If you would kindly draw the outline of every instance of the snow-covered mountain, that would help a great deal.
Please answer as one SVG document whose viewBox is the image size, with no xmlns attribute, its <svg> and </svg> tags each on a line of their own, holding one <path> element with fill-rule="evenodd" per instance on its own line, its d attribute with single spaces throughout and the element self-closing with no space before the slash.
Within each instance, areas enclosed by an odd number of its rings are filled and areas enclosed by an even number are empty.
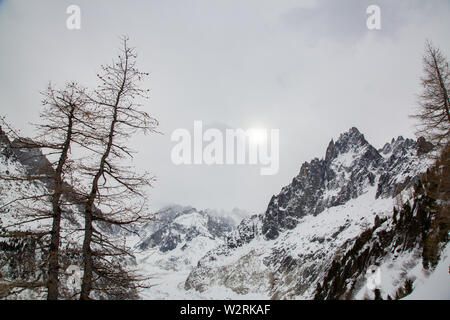
<svg viewBox="0 0 450 320">
<path fill-rule="evenodd" d="M 134 246 L 138 262 L 142 269 L 142 273 L 153 276 L 149 282 L 151 288 L 143 292 L 143 297 L 151 299 L 165 299 L 186 298 L 183 287 L 186 277 L 196 265 L 199 259 L 207 252 L 224 243 L 226 234 L 232 231 L 235 224 L 233 219 L 225 215 L 221 215 L 210 210 L 198 210 L 192 207 L 187 207 L 176 205 L 172 205 L 162 209 L 155 213 L 155 220 L 149 222 L 138 230 L 138 236 L 127 240 L 135 242 Z"/>
<path fill-rule="evenodd" d="M 170 205 L 156 212 L 155 219 L 142 226 L 135 226 L 130 233 L 111 228 L 108 232 L 134 248 L 135 258 L 126 263 L 136 263 L 143 275 L 150 276 L 150 287 L 141 293 L 141 297 L 147 299 L 307 299 L 376 298 L 401 297 L 414 289 L 412 297 L 424 297 L 430 282 L 440 283 L 440 288 L 450 288 L 450 283 L 441 280 L 449 255 L 448 234 L 440 232 L 448 229 L 448 219 L 436 227 L 433 215 L 437 206 L 420 185 L 428 182 L 422 176 L 434 164 L 428 154 L 433 153 L 433 146 L 422 138 L 415 140 L 398 137 L 378 150 L 372 146 L 355 127 L 330 142 L 323 158 L 304 163 L 292 182 L 271 198 L 264 213 L 251 216 L 238 208 L 230 212 L 214 210 L 199 210 L 192 207 Z M 38 270 L 45 260 L 45 252 L 39 251 L 39 244 L 25 239 L 0 238 L 0 263 L 0 274 L 13 279 L 25 279 L 42 276 Z M 2 177 L 22 175 L 27 173 L 35 175 L 49 169 L 49 161 L 37 151 L 22 150 L 14 146 L 0 129 L 0 172 Z M 21 181 L 0 179 L 0 228 L 20 220 L 21 216 L 8 203 L 22 194 L 33 195 L 43 194 L 49 186 L 47 180 Z M 62 248 L 79 247 L 83 233 L 73 231 L 82 225 L 82 210 L 67 197 L 64 211 Z M 26 230 L 50 230 L 49 219 L 31 223 Z M 77 255 L 69 257 L 62 256 L 62 269 L 71 264 L 81 263 Z M 28 298 L 43 298 L 46 294 L 42 291 L 24 296 Z M 441 298 L 450 298 L 450 290 L 440 289 Z M 368 281 L 374 281 L 374 287 L 368 286 Z"/>
<path fill-rule="evenodd" d="M 141 240 L 137 246 L 140 250 L 145 250 L 149 248 L 158 248 L 159 251 L 164 252 L 170 251 L 176 249 L 177 247 L 186 248 L 191 245 L 192 239 L 200 237 L 213 240 L 224 238 L 225 234 L 231 231 L 234 223 L 230 218 L 209 214 L 208 211 L 198 211 L 192 207 L 171 206 L 159 210 L 155 215 L 155 221 L 150 221 L 140 229 Z"/>
<path fill-rule="evenodd" d="M 332 139 L 323 158 L 302 164 L 299 174 L 277 195 L 272 197 L 264 214 L 246 219 L 227 237 L 226 243 L 207 253 L 190 274 L 185 283 L 185 290 L 208 294 L 222 288 L 233 291 L 232 297 L 249 295 L 275 299 L 311 299 L 316 297 L 318 285 L 322 284 L 331 267 L 354 246 L 361 234 L 393 216 L 394 201 L 410 190 L 419 177 L 433 163 L 426 155 L 434 148 L 422 138 L 416 141 L 399 137 L 378 150 L 372 146 L 356 128 L 351 128 L 348 132 L 341 134 L 335 143 Z M 399 267 L 402 272 L 396 277 L 404 276 L 422 262 L 418 258 L 414 264 L 406 258 L 406 262 Z M 385 286 L 385 294 L 394 297 L 396 286 L 402 284 L 388 278 L 389 286 Z M 353 290 L 350 297 L 362 298 Z M 362 269 L 370 267 L 365 265 Z"/>
</svg>

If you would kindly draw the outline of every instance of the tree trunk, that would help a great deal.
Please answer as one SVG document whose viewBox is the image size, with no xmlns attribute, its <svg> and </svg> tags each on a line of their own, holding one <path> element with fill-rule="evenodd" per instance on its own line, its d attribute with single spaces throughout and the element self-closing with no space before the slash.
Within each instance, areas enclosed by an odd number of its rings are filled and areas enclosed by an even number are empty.
<svg viewBox="0 0 450 320">
<path fill-rule="evenodd" d="M 48 280 L 47 287 L 48 291 L 47 300 L 54 300 L 58 299 L 59 293 L 59 252 L 60 236 L 61 226 L 60 228 L 62 212 L 60 204 L 60 200 L 63 192 L 62 188 L 63 184 L 62 177 L 63 168 L 66 162 L 72 138 L 73 120 L 75 110 L 75 106 L 72 104 L 68 118 L 67 134 L 54 176 L 54 191 L 52 197 L 53 220 L 49 250 L 49 261 Z"/>
<path fill-rule="evenodd" d="M 61 211 L 60 206 L 53 204 L 53 212 L 55 215 L 53 219 L 52 229 L 51 234 L 51 239 L 49 249 L 49 260 L 48 281 L 47 285 L 48 291 L 47 300 L 57 300 L 59 295 L 59 253 L 60 233 Z"/>
<path fill-rule="evenodd" d="M 92 207 L 88 208 L 88 206 L 85 211 L 85 235 L 83 243 L 84 268 L 84 272 L 83 276 L 81 289 L 80 300 L 88 300 L 91 298 L 89 297 L 92 287 L 93 263 L 91 245 L 93 231 L 92 220 Z"/>
<path fill-rule="evenodd" d="M 435 70 L 438 78 L 439 83 L 443 96 L 444 104 L 444 108 L 446 112 L 448 122 L 450 123 L 449 99 L 447 88 L 445 86 L 440 69 L 440 67 L 437 61 L 436 54 L 434 51 L 431 51 Z"/>
<path fill-rule="evenodd" d="M 92 242 L 93 226 L 92 224 L 93 220 L 93 211 L 94 202 L 98 192 L 98 182 L 101 176 L 104 174 L 106 162 L 110 154 L 113 144 L 114 137 L 116 132 L 116 126 L 118 119 L 118 110 L 127 79 L 128 61 L 128 56 L 126 55 L 123 77 L 121 85 L 117 93 L 113 107 L 113 115 L 109 129 L 108 140 L 105 151 L 101 158 L 98 170 L 94 177 L 90 194 L 85 206 L 85 235 L 83 244 L 84 266 L 84 271 L 80 300 L 88 300 L 92 287 L 93 265 L 91 242 Z"/>
</svg>

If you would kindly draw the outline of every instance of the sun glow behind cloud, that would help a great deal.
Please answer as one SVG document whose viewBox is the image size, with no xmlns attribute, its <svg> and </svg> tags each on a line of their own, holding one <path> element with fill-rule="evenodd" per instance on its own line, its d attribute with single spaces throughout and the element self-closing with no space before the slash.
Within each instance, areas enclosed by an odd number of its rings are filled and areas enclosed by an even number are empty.
<svg viewBox="0 0 450 320">
<path fill-rule="evenodd" d="M 248 130 L 249 134 L 249 142 L 252 144 L 260 145 L 266 142 L 267 140 L 267 129 L 261 128 L 252 128 Z"/>
<path fill-rule="evenodd" d="M 264 211 L 271 196 L 292 180 L 302 162 L 322 156 L 329 141 L 352 126 L 357 126 L 370 142 L 379 145 L 398 135 L 411 137 L 413 129 L 408 119 L 418 90 L 424 39 L 429 37 L 448 54 L 449 0 L 428 2 L 415 0 L 377 1 L 382 9 L 382 30 L 376 33 L 366 30 L 365 4 L 371 4 L 370 0 L 289 0 L 277 2 L 266 0 L 236 1 L 103 1 L 76 0 L 82 11 L 82 28 L 78 31 L 66 29 L 66 8 L 72 2 L 60 1 L 0 0 L 0 71 L 1 111 L 13 124 L 31 135 L 30 122 L 37 122 L 40 94 L 50 80 L 57 85 L 73 80 L 92 87 L 99 64 L 108 63 L 115 53 L 119 34 L 128 34 L 139 55 L 138 62 L 140 69 L 151 74 L 144 87 L 151 89 L 150 100 L 144 103 L 146 110 L 161 121 L 160 131 L 165 135 L 138 136 L 131 142 L 133 149 L 140 150 L 134 161 L 141 171 L 151 171 L 159 178 L 150 195 L 155 209 L 169 202 L 175 202 L 200 208 L 213 207 L 230 209 L 238 207 L 256 212 Z M 278 175 L 261 177 L 256 169 L 240 166 L 174 166 L 170 161 L 170 135 L 176 128 L 190 128 L 196 119 L 223 130 L 217 123 L 227 124 L 227 128 L 267 129 L 266 140 L 271 140 L 271 129 L 280 129 L 280 169 Z M 259 148 L 265 142 L 263 134 L 258 129 L 251 139 Z"/>
</svg>

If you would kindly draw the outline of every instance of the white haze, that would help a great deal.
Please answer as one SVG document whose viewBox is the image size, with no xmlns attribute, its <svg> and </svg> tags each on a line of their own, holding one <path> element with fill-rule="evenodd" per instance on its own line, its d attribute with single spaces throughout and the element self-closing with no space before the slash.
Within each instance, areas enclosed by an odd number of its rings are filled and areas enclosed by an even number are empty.
<svg viewBox="0 0 450 320">
<path fill-rule="evenodd" d="M 44 90 L 49 80 L 61 86 L 68 80 L 76 80 L 86 85 L 94 85 L 99 64 L 110 62 L 116 54 L 120 35 L 127 34 L 136 48 L 141 69 L 152 73 L 145 86 L 151 89 L 151 98 L 147 104 L 148 111 L 160 121 L 162 135 L 140 136 L 129 142 L 140 151 L 133 162 L 139 170 L 151 170 L 159 179 L 150 191 L 152 206 L 156 208 L 168 203 L 177 203 L 204 208 L 230 209 L 236 207 L 255 212 L 264 211 L 271 196 L 275 194 L 297 174 L 301 163 L 315 157 L 322 157 L 329 140 L 352 126 L 357 126 L 370 142 L 378 146 L 398 135 L 413 137 L 414 127 L 408 116 L 415 106 L 422 66 L 421 61 L 425 39 L 430 38 L 449 55 L 450 6 L 448 1 L 422 1 L 414 0 L 390 1 L 318 1 L 272 1 L 264 0 L 236 1 L 76 1 L 82 12 L 82 30 L 76 31 L 66 30 L 66 8 L 75 1 L 42 1 L 2 0 L 0 4 L 0 80 L 1 114 L 27 135 L 33 135 L 28 122 L 37 122 L 40 105 L 39 91 Z M 194 120 L 201 120 L 212 128 L 255 128 L 280 129 L 280 170 L 276 176 L 260 176 L 258 166 L 175 166 L 170 162 L 171 134 L 177 127 L 192 130 Z M 365 8 L 374 2 L 381 7 L 382 31 L 367 31 Z"/>
</svg>

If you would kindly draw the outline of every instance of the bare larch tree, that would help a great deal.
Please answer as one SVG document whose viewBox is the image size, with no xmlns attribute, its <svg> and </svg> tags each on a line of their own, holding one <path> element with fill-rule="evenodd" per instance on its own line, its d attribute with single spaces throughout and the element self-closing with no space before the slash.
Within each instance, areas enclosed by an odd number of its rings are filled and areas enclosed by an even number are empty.
<svg viewBox="0 0 450 320">
<path fill-rule="evenodd" d="M 52 217 L 52 224 L 50 244 L 49 248 L 48 283 L 48 300 L 57 300 L 59 293 L 59 253 L 62 211 L 61 199 L 64 194 L 68 195 L 67 188 L 67 182 L 74 169 L 73 162 L 69 161 L 69 153 L 72 146 L 76 143 L 83 145 L 86 126 L 89 126 L 89 114 L 86 110 L 86 106 L 84 90 L 80 88 L 77 84 L 71 83 L 63 90 L 56 91 L 50 86 L 45 94 L 45 98 L 42 103 L 47 107 L 41 114 L 41 119 L 45 122 L 38 125 L 39 132 L 39 136 L 36 140 L 42 148 L 50 149 L 58 155 L 50 187 L 51 193 Z M 73 188 L 69 187 L 73 193 Z"/>
<path fill-rule="evenodd" d="M 124 267 L 123 259 L 131 255 L 126 245 L 108 236 L 105 228 L 127 229 L 130 224 L 149 219 L 146 206 L 145 188 L 150 186 L 153 178 L 146 174 L 136 174 L 132 167 L 123 165 L 123 161 L 132 157 L 134 151 L 128 147 L 134 134 L 139 131 L 146 133 L 155 131 L 158 122 L 146 112 L 141 109 L 142 105 L 135 100 L 147 98 L 148 90 L 140 89 L 139 84 L 148 74 L 139 71 L 136 66 L 136 53 L 127 44 L 128 39 L 123 37 L 123 46 L 116 61 L 109 65 L 102 66 L 102 72 L 98 76 L 100 84 L 96 90 L 87 97 L 96 123 L 95 129 L 91 133 L 89 146 L 94 155 L 84 167 L 84 175 L 90 182 L 84 207 L 84 238 L 82 251 L 83 257 L 83 274 L 80 299 L 91 299 L 91 290 L 117 295 L 118 288 L 126 289 L 135 287 L 135 281 L 141 280 L 138 275 Z"/>
<path fill-rule="evenodd" d="M 14 209 L 21 213 L 22 218 L 12 226 L 6 226 L 9 235 L 13 235 L 17 240 L 17 235 L 27 235 L 28 238 L 32 236 L 28 230 L 24 233 L 13 229 L 22 226 L 26 226 L 31 222 L 41 220 L 51 220 L 51 230 L 34 232 L 42 237 L 42 233 L 49 233 L 50 239 L 41 245 L 47 256 L 45 265 L 46 273 L 46 281 L 43 282 L 47 288 L 47 299 L 56 300 L 59 296 L 61 224 L 64 203 L 67 201 L 72 202 L 76 197 L 75 190 L 68 181 L 72 179 L 75 167 L 74 162 L 68 157 L 73 144 L 84 145 L 86 128 L 89 124 L 89 115 L 85 108 L 86 107 L 84 90 L 74 82 L 68 84 L 62 89 L 56 90 L 50 83 L 46 91 L 42 93 L 43 97 L 42 103 L 44 107 L 40 114 L 40 122 L 36 124 L 37 136 L 32 139 L 22 137 L 15 130 L 10 130 L 10 135 L 16 139 L 9 145 L 16 154 L 21 155 L 23 163 L 34 163 L 30 167 L 31 171 L 15 176 L 1 177 L 5 179 L 26 182 L 40 181 L 47 187 L 36 193 L 30 193 L 29 188 L 24 188 L 25 195 L 19 194 L 19 198 L 15 199 L 16 205 Z"/>
<path fill-rule="evenodd" d="M 450 132 L 450 115 L 449 108 L 450 102 L 449 98 L 450 82 L 450 71 L 448 61 L 443 53 L 429 41 L 427 41 L 423 61 L 423 70 L 424 74 L 421 80 L 423 90 L 419 98 L 419 107 L 416 113 L 412 117 L 418 120 L 418 130 L 417 134 L 424 136 L 429 139 L 432 143 L 438 146 L 443 146 L 449 142 Z"/>
</svg>

